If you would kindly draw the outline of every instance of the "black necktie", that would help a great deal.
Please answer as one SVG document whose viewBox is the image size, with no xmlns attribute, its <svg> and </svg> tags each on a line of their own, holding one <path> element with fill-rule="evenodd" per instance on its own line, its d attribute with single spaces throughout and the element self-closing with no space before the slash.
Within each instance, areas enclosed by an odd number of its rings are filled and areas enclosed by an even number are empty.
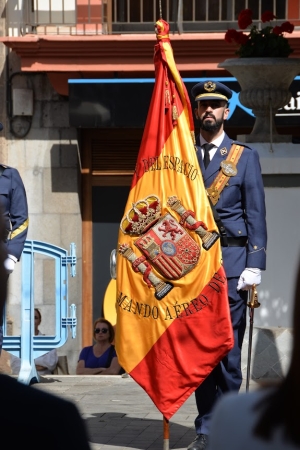
<svg viewBox="0 0 300 450">
<path fill-rule="evenodd" d="M 210 157 L 209 152 L 213 147 L 214 149 L 215 145 L 210 143 L 206 143 L 202 145 L 202 147 L 204 151 L 204 158 L 203 158 L 205 170 L 207 168 L 210 162 Z"/>
</svg>

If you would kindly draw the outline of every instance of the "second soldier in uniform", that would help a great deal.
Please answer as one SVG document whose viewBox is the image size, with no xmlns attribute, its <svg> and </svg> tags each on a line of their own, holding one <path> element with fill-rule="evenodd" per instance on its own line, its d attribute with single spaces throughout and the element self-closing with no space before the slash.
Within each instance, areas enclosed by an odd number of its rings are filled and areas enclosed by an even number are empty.
<svg viewBox="0 0 300 450">
<path fill-rule="evenodd" d="M 261 272 L 266 266 L 266 255 L 267 233 L 264 189 L 258 152 L 246 144 L 233 142 L 224 131 L 224 122 L 229 115 L 228 102 L 232 95 L 231 89 L 221 83 L 208 80 L 197 84 L 191 90 L 196 102 L 195 115 L 200 124 L 200 133 L 196 140 L 198 158 L 205 186 L 209 195 L 221 238 L 222 254 L 223 262 L 228 282 L 228 297 L 234 334 L 234 347 L 197 389 L 195 393 L 198 415 L 195 420 L 196 438 L 189 446 L 188 450 L 204 450 L 208 445 L 211 413 L 217 399 L 226 392 L 239 390 L 242 382 L 241 361 L 241 349 L 246 326 L 246 317 L 248 290 L 254 285 L 259 285 L 261 281 Z"/>
<path fill-rule="evenodd" d="M 3 214 L 6 233 L 5 238 L 5 244 L 7 255 L 5 262 L 6 271 L 8 275 L 13 272 L 16 262 L 20 259 L 25 243 L 27 235 L 29 219 L 28 218 L 28 208 L 25 188 L 23 182 L 17 169 L 0 164 L 0 210 Z M 3 341 L 3 318 L 0 316 L 0 352 L 1 352 Z"/>
</svg>

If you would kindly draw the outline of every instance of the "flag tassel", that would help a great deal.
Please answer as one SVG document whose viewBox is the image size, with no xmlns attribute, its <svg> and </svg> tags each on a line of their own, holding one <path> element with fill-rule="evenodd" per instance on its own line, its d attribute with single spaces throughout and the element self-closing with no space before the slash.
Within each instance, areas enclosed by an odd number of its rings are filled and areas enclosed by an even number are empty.
<svg viewBox="0 0 300 450">
<path fill-rule="evenodd" d="M 163 415 L 163 450 L 169 450 L 169 422 Z"/>
</svg>

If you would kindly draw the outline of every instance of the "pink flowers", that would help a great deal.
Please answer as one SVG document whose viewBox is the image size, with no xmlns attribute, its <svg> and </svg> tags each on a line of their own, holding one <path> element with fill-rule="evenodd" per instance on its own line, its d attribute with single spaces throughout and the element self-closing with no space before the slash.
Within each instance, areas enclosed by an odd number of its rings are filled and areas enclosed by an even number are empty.
<svg viewBox="0 0 300 450">
<path fill-rule="evenodd" d="M 294 29 L 294 25 L 287 21 L 279 25 L 274 26 L 268 25 L 261 29 L 260 29 L 255 25 L 253 25 L 253 14 L 251 9 L 243 9 L 238 17 L 238 25 L 241 30 L 243 30 L 252 25 L 249 34 L 246 34 L 242 31 L 238 31 L 234 29 L 230 29 L 226 32 L 225 37 L 226 42 L 231 43 L 235 43 L 239 45 L 236 54 L 241 57 L 288 57 L 293 51 L 290 46 L 287 39 L 284 35 L 284 33 L 292 33 Z M 271 11 L 267 10 L 261 15 L 261 22 L 266 23 L 278 18 Z"/>
</svg>

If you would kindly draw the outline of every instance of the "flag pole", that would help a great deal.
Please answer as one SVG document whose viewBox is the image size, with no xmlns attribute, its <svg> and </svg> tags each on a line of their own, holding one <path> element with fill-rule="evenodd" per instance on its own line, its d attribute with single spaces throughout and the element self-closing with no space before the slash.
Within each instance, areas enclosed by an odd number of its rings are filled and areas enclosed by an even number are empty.
<svg viewBox="0 0 300 450">
<path fill-rule="evenodd" d="M 162 19 L 162 7 L 161 0 L 159 0 L 159 18 Z"/>
<path fill-rule="evenodd" d="M 163 415 L 163 450 L 169 450 L 169 421 Z M 159 0 L 159 14 L 161 20 L 162 18 L 162 7 L 161 0 Z"/>
<path fill-rule="evenodd" d="M 163 415 L 163 450 L 169 450 L 169 422 Z"/>
</svg>

